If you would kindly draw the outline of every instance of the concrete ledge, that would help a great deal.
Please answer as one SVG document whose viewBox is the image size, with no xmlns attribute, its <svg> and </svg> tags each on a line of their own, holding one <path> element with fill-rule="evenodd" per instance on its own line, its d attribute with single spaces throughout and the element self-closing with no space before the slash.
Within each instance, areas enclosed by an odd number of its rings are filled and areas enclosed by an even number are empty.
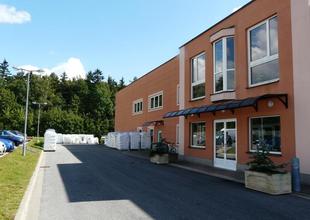
<svg viewBox="0 0 310 220">
<path fill-rule="evenodd" d="M 182 160 L 183 159 L 185 161 L 186 161 L 198 164 L 210 166 L 213 166 L 213 161 L 208 159 L 200 158 L 189 156 L 183 156 Z"/>
<path fill-rule="evenodd" d="M 14 219 L 17 220 L 22 220 L 26 219 L 29 203 L 31 196 L 34 190 L 36 184 L 37 178 L 40 168 L 43 157 L 43 151 L 41 151 L 37 164 L 32 176 L 25 192 Z"/>
<path fill-rule="evenodd" d="M 301 180 L 303 184 L 305 184 L 310 185 L 310 175 L 308 174 L 303 174 L 302 172 L 301 176 Z"/>
<path fill-rule="evenodd" d="M 177 164 L 172 164 L 174 163 L 168 165 L 170 165 L 171 166 L 187 170 L 198 173 L 207 175 L 223 179 L 229 180 L 235 182 L 244 184 L 244 181 L 239 180 L 235 178 L 230 177 L 226 175 L 218 174 L 211 172 L 204 171 L 199 169 L 192 168 L 190 167 Z"/>
</svg>

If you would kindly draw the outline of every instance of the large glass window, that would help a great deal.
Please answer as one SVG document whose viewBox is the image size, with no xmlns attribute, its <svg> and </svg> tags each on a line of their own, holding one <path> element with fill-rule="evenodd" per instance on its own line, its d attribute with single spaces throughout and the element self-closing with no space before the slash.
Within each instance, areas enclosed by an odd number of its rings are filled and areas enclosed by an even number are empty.
<svg viewBox="0 0 310 220">
<path fill-rule="evenodd" d="M 214 92 L 230 91 L 235 89 L 235 60 L 234 37 L 226 37 L 214 43 Z"/>
<path fill-rule="evenodd" d="M 205 124 L 204 122 L 201 122 L 197 123 L 191 123 L 191 146 L 194 147 L 202 148 L 205 147 L 206 143 L 206 129 Z"/>
<path fill-rule="evenodd" d="M 196 99 L 201 98 L 205 96 L 205 54 L 200 54 L 191 60 L 191 70 L 192 68 L 191 76 L 191 80 L 192 84 L 191 85 L 191 95 L 192 99 Z"/>
<path fill-rule="evenodd" d="M 280 153 L 281 151 L 281 145 L 280 124 L 280 116 L 274 116 L 272 117 L 251 118 L 250 121 L 251 137 L 250 150 L 252 151 L 256 151 L 257 149 L 264 148 L 268 150 L 269 152 L 273 152 Z"/>
<path fill-rule="evenodd" d="M 163 92 L 159 92 L 149 96 L 149 110 L 157 110 L 162 109 L 163 105 Z"/>
<path fill-rule="evenodd" d="M 278 24 L 277 17 L 273 17 L 250 29 L 248 34 L 249 40 L 249 84 L 252 85 L 262 84 L 278 80 L 279 78 L 279 67 L 278 44 Z"/>
</svg>

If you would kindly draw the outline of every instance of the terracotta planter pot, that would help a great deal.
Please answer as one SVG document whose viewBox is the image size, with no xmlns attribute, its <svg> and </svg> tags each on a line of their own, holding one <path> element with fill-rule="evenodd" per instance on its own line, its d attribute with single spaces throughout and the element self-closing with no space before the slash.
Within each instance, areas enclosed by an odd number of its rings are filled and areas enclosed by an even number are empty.
<svg viewBox="0 0 310 220">
<path fill-rule="evenodd" d="M 286 194 L 291 193 L 292 186 L 291 185 L 291 173 L 279 174 L 268 174 L 260 172 L 250 171 L 245 171 L 245 184 L 246 188 L 249 188 L 258 191 L 264 192 L 269 194 L 274 195 Z"/>
<path fill-rule="evenodd" d="M 168 164 L 169 162 L 169 156 L 168 154 L 164 154 L 160 155 L 158 154 L 156 154 L 150 157 L 150 161 L 153 163 L 160 164 Z"/>
</svg>

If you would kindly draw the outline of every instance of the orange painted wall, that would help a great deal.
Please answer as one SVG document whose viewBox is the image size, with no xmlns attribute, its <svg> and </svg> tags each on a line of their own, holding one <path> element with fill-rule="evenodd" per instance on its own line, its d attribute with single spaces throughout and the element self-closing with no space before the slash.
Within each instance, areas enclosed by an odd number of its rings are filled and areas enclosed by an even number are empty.
<svg viewBox="0 0 310 220">
<path fill-rule="evenodd" d="M 185 120 L 185 155 L 193 156 L 203 158 L 213 159 L 213 119 L 237 118 L 238 140 L 238 163 L 244 163 L 248 161 L 249 137 L 248 121 L 250 116 L 281 115 L 281 126 L 282 156 L 273 158 L 279 162 L 286 162 L 292 158 L 295 154 L 294 114 L 293 85 L 292 50 L 290 4 L 290 0 L 256 0 L 244 8 L 216 25 L 184 46 L 185 52 L 185 108 L 204 105 L 211 104 L 210 96 L 213 92 L 213 45 L 209 37 L 223 29 L 235 27 L 235 63 L 236 71 L 235 75 L 236 87 L 236 98 L 240 99 L 257 96 L 268 93 L 287 93 L 289 97 L 289 107 L 287 110 L 278 100 L 274 100 L 275 106 L 267 109 L 265 101 L 260 103 L 258 112 L 251 108 L 236 110 L 234 115 L 231 112 L 211 114 L 202 114 L 201 118 L 191 117 Z M 279 63 L 280 77 L 279 82 L 274 83 L 251 88 L 248 88 L 248 67 L 247 30 L 253 26 L 274 15 L 278 16 Z M 206 52 L 206 99 L 190 102 L 191 69 L 190 62 L 191 58 L 202 52 Z M 207 147 L 205 150 L 189 148 L 189 123 L 194 120 L 197 121 L 207 121 L 206 127 Z"/>
<path fill-rule="evenodd" d="M 150 72 L 117 93 L 116 98 L 115 127 L 115 131 L 136 131 L 138 126 L 142 126 L 144 122 L 159 120 L 163 120 L 163 115 L 168 112 L 178 110 L 177 101 L 177 85 L 179 81 L 179 63 L 178 56 L 177 56 Z M 173 119 L 168 119 L 164 120 L 164 126 L 155 127 L 155 136 L 157 136 L 157 131 L 162 130 L 163 137 L 169 141 L 175 143 L 176 131 L 176 125 L 179 119 L 175 118 Z M 148 96 L 160 91 L 163 91 L 163 109 L 155 111 L 148 112 Z M 135 115 L 132 114 L 132 102 L 143 97 L 143 114 Z"/>
</svg>

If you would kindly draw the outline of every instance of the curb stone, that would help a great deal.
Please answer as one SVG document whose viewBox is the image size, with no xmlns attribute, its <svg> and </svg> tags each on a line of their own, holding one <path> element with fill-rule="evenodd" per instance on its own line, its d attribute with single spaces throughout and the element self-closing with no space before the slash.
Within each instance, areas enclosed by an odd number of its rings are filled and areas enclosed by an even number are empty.
<svg viewBox="0 0 310 220">
<path fill-rule="evenodd" d="M 40 168 L 43 157 L 43 151 L 41 151 L 37 164 L 32 176 L 25 192 L 14 219 L 17 220 L 22 220 L 26 219 L 26 215 L 28 210 L 29 202 L 33 191 L 37 181 L 37 178 Z"/>
</svg>

